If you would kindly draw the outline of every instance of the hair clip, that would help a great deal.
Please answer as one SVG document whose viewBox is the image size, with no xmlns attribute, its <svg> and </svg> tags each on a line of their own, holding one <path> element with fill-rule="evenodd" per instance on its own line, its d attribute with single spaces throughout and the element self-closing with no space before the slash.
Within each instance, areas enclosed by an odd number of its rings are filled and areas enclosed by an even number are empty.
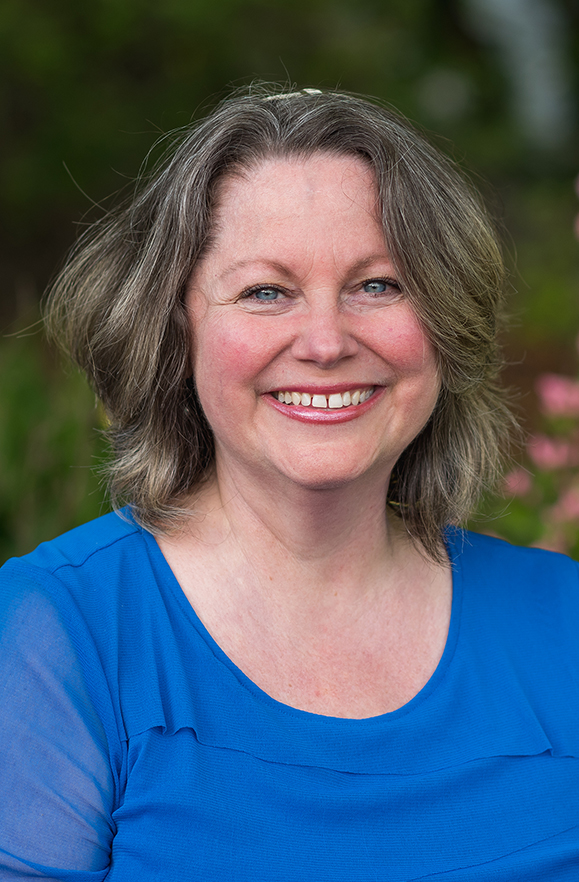
<svg viewBox="0 0 579 882">
<path fill-rule="evenodd" d="M 322 94 L 322 90 L 313 88 L 305 88 L 301 90 L 288 93 L 284 93 L 267 96 L 265 96 L 262 100 L 266 101 L 288 99 L 290 98 L 299 97 L 305 95 Z"/>
</svg>

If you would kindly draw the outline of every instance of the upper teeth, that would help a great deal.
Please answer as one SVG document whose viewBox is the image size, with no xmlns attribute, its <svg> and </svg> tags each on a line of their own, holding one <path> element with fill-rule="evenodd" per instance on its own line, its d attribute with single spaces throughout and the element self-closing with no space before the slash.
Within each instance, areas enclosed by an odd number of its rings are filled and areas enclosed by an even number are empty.
<svg viewBox="0 0 579 882">
<path fill-rule="evenodd" d="M 272 393 L 281 403 L 305 406 L 311 406 L 317 408 L 327 408 L 336 409 L 360 404 L 367 400 L 372 394 L 374 390 L 372 386 L 371 388 L 353 390 L 342 393 L 332 393 L 328 395 L 320 394 L 311 394 L 306 392 L 302 393 L 294 391 L 290 392 L 280 391 Z"/>
</svg>

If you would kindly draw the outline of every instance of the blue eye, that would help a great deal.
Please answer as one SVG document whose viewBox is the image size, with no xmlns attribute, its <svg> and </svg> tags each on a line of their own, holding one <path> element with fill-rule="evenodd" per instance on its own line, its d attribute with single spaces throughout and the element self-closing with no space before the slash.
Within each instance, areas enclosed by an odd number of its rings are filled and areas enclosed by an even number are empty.
<svg viewBox="0 0 579 882">
<path fill-rule="evenodd" d="M 390 290 L 395 292 L 400 290 L 399 285 L 394 280 L 388 279 L 369 279 L 362 284 L 362 288 L 364 292 L 374 295 L 378 295 L 386 293 Z"/>
<path fill-rule="evenodd" d="M 260 287 L 252 290 L 248 292 L 248 296 L 250 296 L 257 300 L 264 302 L 273 302 L 277 300 L 280 294 L 278 289 L 271 287 Z"/>
<path fill-rule="evenodd" d="M 376 294 L 380 293 L 384 293 L 386 290 L 386 285 L 385 281 L 381 280 L 370 280 L 363 283 L 363 288 L 366 293 Z"/>
</svg>

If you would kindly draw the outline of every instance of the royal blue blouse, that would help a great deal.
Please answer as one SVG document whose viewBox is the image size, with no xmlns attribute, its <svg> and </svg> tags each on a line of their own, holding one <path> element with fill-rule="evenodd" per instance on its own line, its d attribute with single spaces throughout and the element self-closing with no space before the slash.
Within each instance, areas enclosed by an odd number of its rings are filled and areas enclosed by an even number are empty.
<svg viewBox="0 0 579 882">
<path fill-rule="evenodd" d="M 498 540 L 458 530 L 448 531 L 447 544 L 453 567 L 453 599 L 450 629 L 444 654 L 432 678 L 408 704 L 393 712 L 363 720 L 326 717 L 294 709 L 267 696 L 228 659 L 197 618 L 151 535 L 136 525 L 127 512 L 103 517 L 6 564 L 0 572 L 0 880 L 37 878 L 78 882 L 309 882 L 407 882 L 426 879 L 444 882 L 578 881 L 579 877 L 579 575 L 577 563 L 549 552 L 516 548 Z"/>
</svg>

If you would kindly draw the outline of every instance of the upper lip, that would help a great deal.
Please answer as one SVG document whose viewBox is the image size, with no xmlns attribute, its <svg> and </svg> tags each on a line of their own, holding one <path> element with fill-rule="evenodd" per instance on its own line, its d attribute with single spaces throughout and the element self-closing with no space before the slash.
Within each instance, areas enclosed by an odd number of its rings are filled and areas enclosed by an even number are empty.
<svg viewBox="0 0 579 882">
<path fill-rule="evenodd" d="M 318 384 L 306 383 L 300 384 L 295 382 L 288 384 L 281 384 L 271 388 L 268 392 L 278 391 L 308 393 L 312 395 L 317 394 L 323 394 L 327 395 L 339 393 L 343 393 L 347 391 L 363 390 L 373 388 L 377 388 L 380 384 L 365 382 L 357 382 L 334 384 Z"/>
</svg>

